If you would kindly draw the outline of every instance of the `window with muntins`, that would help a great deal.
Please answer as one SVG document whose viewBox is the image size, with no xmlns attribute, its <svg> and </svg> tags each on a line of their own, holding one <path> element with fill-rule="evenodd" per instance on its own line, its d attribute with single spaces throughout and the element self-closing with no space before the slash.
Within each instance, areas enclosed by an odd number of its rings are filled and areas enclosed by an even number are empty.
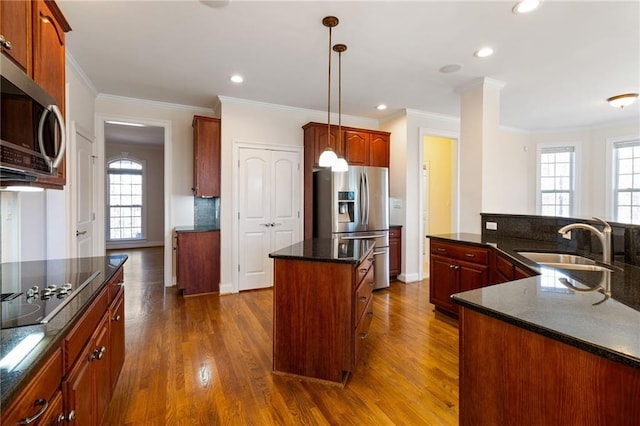
<svg viewBox="0 0 640 426">
<path fill-rule="evenodd" d="M 571 216 L 573 212 L 574 196 L 574 186 L 575 154 L 574 147 L 550 147 L 542 148 L 540 152 L 540 212 L 543 215 L 558 216 Z"/>
<path fill-rule="evenodd" d="M 118 159 L 108 162 L 107 184 L 108 192 L 108 228 L 107 233 L 109 241 L 136 240 L 144 238 L 142 218 L 143 202 L 143 165 L 139 162 L 129 159 Z"/>
<path fill-rule="evenodd" d="M 614 171 L 615 175 L 614 190 L 614 214 L 616 222 L 625 223 L 640 224 L 640 140 L 634 140 L 625 142 L 618 142 L 614 144 Z"/>
</svg>

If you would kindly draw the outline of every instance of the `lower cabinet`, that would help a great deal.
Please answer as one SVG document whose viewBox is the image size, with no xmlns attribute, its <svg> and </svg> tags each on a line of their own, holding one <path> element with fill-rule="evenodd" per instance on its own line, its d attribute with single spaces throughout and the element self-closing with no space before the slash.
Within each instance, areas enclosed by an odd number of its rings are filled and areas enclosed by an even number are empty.
<svg viewBox="0 0 640 426">
<path fill-rule="evenodd" d="M 219 292 L 220 272 L 220 232 L 216 230 L 210 231 L 192 231 L 176 233 L 176 254 L 177 270 L 176 275 L 177 285 L 184 295 Z"/>
<path fill-rule="evenodd" d="M 401 272 L 401 251 L 402 237 L 401 239 L 402 227 L 400 226 L 391 226 L 389 230 L 389 273 L 390 279 L 395 279 Z"/>
<path fill-rule="evenodd" d="M 457 306 L 451 301 L 450 296 L 455 293 L 480 288 L 489 284 L 489 249 L 461 244 L 431 240 L 430 283 L 430 301 L 438 310 L 455 316 L 458 312 Z"/>
<path fill-rule="evenodd" d="M 491 284 L 497 284 L 529 277 L 536 275 L 537 273 L 531 271 L 522 266 L 520 266 L 512 261 L 511 259 L 506 256 L 496 252 L 494 258 L 492 270 L 492 280 Z"/>
<path fill-rule="evenodd" d="M 2 425 L 34 424 L 39 425 L 55 425 L 65 422 L 83 426 L 96 426 L 100 425 L 108 407 L 124 361 L 124 288 L 122 284 L 122 270 L 119 270 L 103 288 L 68 334 L 63 339 L 62 343 L 44 363 L 29 382 L 6 409 L 2 406 Z"/>
</svg>

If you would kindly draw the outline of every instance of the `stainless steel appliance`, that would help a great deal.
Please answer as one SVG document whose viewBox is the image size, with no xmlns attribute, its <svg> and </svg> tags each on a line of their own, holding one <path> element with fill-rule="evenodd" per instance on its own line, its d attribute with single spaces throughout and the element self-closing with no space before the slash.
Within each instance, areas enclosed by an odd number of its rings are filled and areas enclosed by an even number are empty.
<svg viewBox="0 0 640 426">
<path fill-rule="evenodd" d="M 1 74 L 0 87 L 1 91 L 0 96 L 0 136 L 1 142 L 0 181 L 10 180 L 15 181 L 34 181 L 38 177 L 57 177 L 57 169 L 64 156 L 66 136 L 63 116 L 51 96 L 40 87 L 25 73 L 4 55 L 0 55 L 0 68 Z"/>
<path fill-rule="evenodd" d="M 371 167 L 351 166 L 347 172 L 333 172 L 329 169 L 314 171 L 313 233 L 314 237 L 349 239 L 375 239 L 375 289 L 389 287 L 389 218 L 388 169 L 380 167 Z"/>
</svg>

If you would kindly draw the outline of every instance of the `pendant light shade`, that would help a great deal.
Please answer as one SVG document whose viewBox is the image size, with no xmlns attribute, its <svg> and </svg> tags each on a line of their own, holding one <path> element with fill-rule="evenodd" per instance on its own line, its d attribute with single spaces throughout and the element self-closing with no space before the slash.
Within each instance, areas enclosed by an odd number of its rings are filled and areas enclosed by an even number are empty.
<svg viewBox="0 0 640 426">
<path fill-rule="evenodd" d="M 337 160 L 338 158 L 336 154 L 330 146 L 328 145 L 325 149 L 321 154 L 319 158 L 319 166 L 322 167 L 332 167 Z"/>
<path fill-rule="evenodd" d="M 333 165 L 332 166 L 332 172 L 347 172 L 348 170 L 348 165 L 347 161 L 343 158 L 337 158 Z"/>
</svg>

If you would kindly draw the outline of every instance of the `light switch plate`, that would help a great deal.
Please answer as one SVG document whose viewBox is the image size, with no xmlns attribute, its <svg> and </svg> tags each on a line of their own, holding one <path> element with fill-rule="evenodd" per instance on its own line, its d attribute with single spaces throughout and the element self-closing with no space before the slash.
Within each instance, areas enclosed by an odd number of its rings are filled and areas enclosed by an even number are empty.
<svg viewBox="0 0 640 426">
<path fill-rule="evenodd" d="M 489 230 L 497 230 L 497 222 L 491 222 L 487 221 L 486 224 L 486 229 Z"/>
</svg>

